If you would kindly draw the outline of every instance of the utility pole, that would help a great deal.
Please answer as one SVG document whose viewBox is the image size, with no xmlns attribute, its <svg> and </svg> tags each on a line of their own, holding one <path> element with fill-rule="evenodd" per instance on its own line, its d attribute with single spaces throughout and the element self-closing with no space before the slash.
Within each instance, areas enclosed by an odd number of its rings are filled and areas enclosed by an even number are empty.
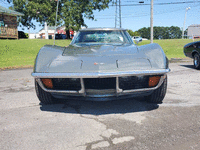
<svg viewBox="0 0 200 150">
<path fill-rule="evenodd" d="M 119 13 L 120 25 L 120 29 L 122 27 L 121 20 L 121 0 L 119 0 Z"/>
<path fill-rule="evenodd" d="M 151 0 L 151 13 L 150 22 L 151 32 L 150 39 L 150 43 L 153 43 L 153 0 Z"/>
<path fill-rule="evenodd" d="M 115 18 L 115 28 L 118 28 L 116 27 L 121 28 L 122 27 L 121 18 L 121 0 L 116 0 L 116 5 Z"/>
<path fill-rule="evenodd" d="M 28 27 L 29 29 L 29 40 L 30 38 L 30 26 Z"/>
<path fill-rule="evenodd" d="M 57 24 L 57 14 L 58 10 L 59 0 L 54 0 L 57 1 L 57 5 L 56 14 L 55 26 L 54 35 L 54 46 L 55 44 L 55 36 Z"/>
<path fill-rule="evenodd" d="M 187 9 L 186 7 L 185 16 L 182 32 L 182 39 L 184 39 L 184 35 L 185 25 L 186 21 L 187 11 L 191 9 L 189 6 Z"/>
<path fill-rule="evenodd" d="M 29 35 L 28 33 L 30 39 L 30 25 L 28 27 L 29 31 Z M 28 5 L 28 0 L 26 0 L 26 5 Z M 30 18 L 29 17 L 31 16 L 28 16 L 29 22 L 30 24 Z M 13 9 L 14 11 L 14 3 L 12 7 Z M 12 2 L 13 2 L 13 1 L 12 0 Z"/>
<path fill-rule="evenodd" d="M 46 20 L 45 22 L 45 39 L 49 39 L 48 36 L 48 28 Z"/>
<path fill-rule="evenodd" d="M 117 6 L 118 0 L 116 0 L 116 5 L 115 18 L 115 28 L 117 28 L 117 15 L 118 11 L 117 10 Z"/>
</svg>

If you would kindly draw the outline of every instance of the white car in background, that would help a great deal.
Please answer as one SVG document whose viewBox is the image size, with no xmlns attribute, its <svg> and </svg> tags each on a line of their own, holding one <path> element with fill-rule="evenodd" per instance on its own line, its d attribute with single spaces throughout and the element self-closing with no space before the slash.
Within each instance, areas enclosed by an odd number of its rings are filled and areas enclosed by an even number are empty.
<svg viewBox="0 0 200 150">
<path fill-rule="evenodd" d="M 147 38 L 143 38 L 139 36 L 133 36 L 132 39 L 135 40 L 141 38 L 143 42 L 143 40 L 149 40 Z"/>
</svg>

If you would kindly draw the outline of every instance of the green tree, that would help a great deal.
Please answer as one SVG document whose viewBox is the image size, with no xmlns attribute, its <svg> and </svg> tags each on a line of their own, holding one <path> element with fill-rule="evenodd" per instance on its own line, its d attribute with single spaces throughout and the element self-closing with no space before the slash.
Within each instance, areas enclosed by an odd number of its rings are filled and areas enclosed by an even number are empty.
<svg viewBox="0 0 200 150">
<path fill-rule="evenodd" d="M 145 38 L 150 39 L 150 28 L 142 27 L 144 28 L 142 28 L 137 31 L 141 37 Z"/>
<path fill-rule="evenodd" d="M 184 37 L 187 38 L 185 37 L 189 38 L 187 36 L 188 34 L 188 27 L 184 32 Z"/>
<path fill-rule="evenodd" d="M 179 27 L 175 26 L 167 27 L 163 27 L 155 26 L 154 29 L 154 39 L 177 39 L 181 38 L 181 29 Z M 137 31 L 140 35 L 142 37 L 149 39 L 150 37 L 150 27 L 146 28 L 145 26 L 144 28 L 142 28 Z"/>
<path fill-rule="evenodd" d="M 163 32 L 162 39 L 169 39 L 169 27 L 163 27 Z"/>
<path fill-rule="evenodd" d="M 129 30 L 126 31 L 131 35 L 129 36 L 140 36 L 138 32 L 137 31 L 133 32 L 133 31 L 129 29 Z"/>
<path fill-rule="evenodd" d="M 167 27 L 156 27 L 158 26 L 154 27 L 154 39 L 169 39 L 169 34 L 168 31 L 169 33 L 169 28 Z"/>
<path fill-rule="evenodd" d="M 108 4 L 113 0 L 60 0 L 59 2 L 58 15 L 58 20 L 57 24 L 61 24 L 66 26 L 66 30 L 69 30 L 70 28 L 74 30 L 78 30 L 81 26 L 87 26 L 84 21 L 84 17 L 88 19 L 90 19 L 94 20 L 94 16 L 93 12 L 94 10 L 98 10 L 100 11 L 105 9 L 109 7 Z M 28 27 L 35 28 L 35 25 L 33 24 L 33 20 L 35 20 L 43 25 L 45 21 L 50 26 L 56 25 L 55 24 L 56 12 L 57 0 L 12 0 L 14 7 L 15 10 L 24 14 L 19 21 L 25 26 Z M 11 2 L 11 0 L 6 1 Z"/>
<path fill-rule="evenodd" d="M 26 38 L 29 38 L 29 34 L 27 33 L 25 33 Z"/>
<path fill-rule="evenodd" d="M 180 39 L 182 37 L 182 33 L 180 28 L 176 26 L 171 26 L 169 29 L 169 33 L 170 37 L 168 38 L 173 39 Z"/>
</svg>

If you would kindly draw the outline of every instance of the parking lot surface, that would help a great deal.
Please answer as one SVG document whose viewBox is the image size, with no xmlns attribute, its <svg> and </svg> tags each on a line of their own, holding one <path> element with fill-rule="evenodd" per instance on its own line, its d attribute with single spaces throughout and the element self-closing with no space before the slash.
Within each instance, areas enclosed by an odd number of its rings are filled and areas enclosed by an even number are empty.
<svg viewBox="0 0 200 150">
<path fill-rule="evenodd" d="M 193 69 L 192 62 L 184 62 L 180 63 L 170 63 L 170 67 L 171 71 L 168 75 L 168 87 L 166 96 L 162 104 L 154 104 L 148 103 L 143 99 L 139 98 L 101 102 L 74 100 L 66 99 L 58 104 L 50 105 L 41 105 L 35 93 L 34 84 L 34 80 L 31 76 L 32 69 L 24 69 L 0 71 L 0 150 L 41 150 L 45 149 L 60 150 L 92 150 L 94 149 L 117 150 L 187 150 L 191 149 L 200 150 L 200 95 L 199 91 L 200 87 L 200 71 Z"/>
</svg>

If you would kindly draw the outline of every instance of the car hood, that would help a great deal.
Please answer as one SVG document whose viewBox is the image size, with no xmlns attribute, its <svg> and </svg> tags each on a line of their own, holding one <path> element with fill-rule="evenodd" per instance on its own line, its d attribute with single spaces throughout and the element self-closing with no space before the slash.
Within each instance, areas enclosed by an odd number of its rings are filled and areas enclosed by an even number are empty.
<svg viewBox="0 0 200 150">
<path fill-rule="evenodd" d="M 108 45 L 84 46 L 70 45 L 69 47 L 65 48 L 65 49 L 62 54 L 63 55 L 59 55 L 52 60 L 46 71 L 47 72 L 56 72 L 60 73 L 64 72 L 75 73 L 81 73 L 100 72 L 98 73 L 105 72 L 117 72 L 122 71 L 143 70 L 152 69 L 151 63 L 144 53 L 140 53 L 135 45 Z"/>
</svg>

